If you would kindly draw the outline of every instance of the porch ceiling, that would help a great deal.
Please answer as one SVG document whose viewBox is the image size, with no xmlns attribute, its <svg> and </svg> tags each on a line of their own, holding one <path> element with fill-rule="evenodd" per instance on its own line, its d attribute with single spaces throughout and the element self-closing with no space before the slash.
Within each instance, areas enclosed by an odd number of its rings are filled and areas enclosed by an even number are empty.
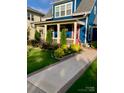
<svg viewBox="0 0 124 93">
<path fill-rule="evenodd" d="M 83 18 L 82 17 L 80 18 L 74 18 L 70 19 L 58 20 L 46 21 L 38 22 L 32 23 L 36 25 L 41 25 L 39 26 L 43 25 L 47 24 L 45 25 L 50 25 L 63 24 L 74 24 L 72 23 L 76 22 L 81 25 L 85 25 L 85 23 L 79 20 Z"/>
</svg>

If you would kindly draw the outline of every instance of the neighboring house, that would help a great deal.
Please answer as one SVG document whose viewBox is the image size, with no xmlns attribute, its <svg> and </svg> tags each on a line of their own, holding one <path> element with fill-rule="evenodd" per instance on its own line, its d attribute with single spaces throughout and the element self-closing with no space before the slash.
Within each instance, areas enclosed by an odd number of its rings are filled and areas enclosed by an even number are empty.
<svg viewBox="0 0 124 93">
<path fill-rule="evenodd" d="M 50 29 L 54 30 L 53 31 L 53 42 L 60 43 L 60 34 L 62 29 L 65 28 L 66 28 L 67 45 L 68 44 L 79 44 L 79 43 L 88 45 L 88 43 L 92 41 L 93 33 L 93 32 L 95 25 L 94 26 L 95 19 L 97 15 L 97 1 L 95 0 L 54 0 L 53 4 L 52 2 L 52 7 L 49 12 L 45 15 L 44 20 L 41 22 L 37 22 L 34 24 L 38 27 L 39 26 L 44 26 L 44 39 L 46 40 L 47 35 L 47 31 Z"/>
<path fill-rule="evenodd" d="M 40 31 L 42 33 L 44 28 L 40 27 L 36 29 L 34 24 L 31 23 L 36 22 L 41 22 L 42 18 L 43 18 L 44 14 L 40 12 L 29 7 L 27 9 L 27 29 L 29 32 L 29 40 L 34 40 L 35 30 Z"/>
</svg>

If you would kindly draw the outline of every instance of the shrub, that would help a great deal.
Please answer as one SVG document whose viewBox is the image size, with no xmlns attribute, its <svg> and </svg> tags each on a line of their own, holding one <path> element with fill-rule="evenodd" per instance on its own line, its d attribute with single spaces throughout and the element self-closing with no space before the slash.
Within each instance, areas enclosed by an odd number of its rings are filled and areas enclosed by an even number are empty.
<svg viewBox="0 0 124 93">
<path fill-rule="evenodd" d="M 68 54 L 68 46 L 67 45 L 63 45 L 60 47 L 64 50 L 65 54 Z"/>
<path fill-rule="evenodd" d="M 47 35 L 46 41 L 50 46 L 52 43 L 52 30 L 48 30 Z"/>
<path fill-rule="evenodd" d="M 43 50 L 44 49 L 48 49 L 50 45 L 48 43 L 44 42 L 42 45 Z"/>
<path fill-rule="evenodd" d="M 53 44 L 53 48 L 54 50 L 58 48 L 59 48 L 58 44 L 56 43 Z"/>
<path fill-rule="evenodd" d="M 62 29 L 60 42 L 62 44 L 60 45 L 65 45 L 66 43 L 66 29 Z"/>
<path fill-rule="evenodd" d="M 72 44 L 70 47 L 70 48 L 72 51 L 73 52 L 79 52 L 81 50 L 80 45 L 76 44 Z"/>
<path fill-rule="evenodd" d="M 35 40 L 39 42 L 40 40 L 40 36 L 41 38 L 40 31 L 39 33 L 36 29 L 35 34 Z"/>
<path fill-rule="evenodd" d="M 91 45 L 93 48 L 97 48 L 97 41 L 93 41 L 91 44 Z"/>
<path fill-rule="evenodd" d="M 67 45 L 63 45 L 60 47 L 64 50 L 67 50 L 68 49 Z"/>
<path fill-rule="evenodd" d="M 64 50 L 61 48 L 59 48 L 54 51 L 54 56 L 57 58 L 62 58 L 64 55 Z"/>
</svg>

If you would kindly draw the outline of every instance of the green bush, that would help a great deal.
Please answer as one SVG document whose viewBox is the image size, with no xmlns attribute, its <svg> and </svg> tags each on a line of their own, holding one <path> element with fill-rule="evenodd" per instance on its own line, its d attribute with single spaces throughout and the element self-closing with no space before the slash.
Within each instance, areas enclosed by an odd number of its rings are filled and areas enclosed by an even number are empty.
<svg viewBox="0 0 124 93">
<path fill-rule="evenodd" d="M 64 51 L 65 55 L 68 54 L 69 54 L 68 51 L 68 46 L 66 45 L 62 45 L 61 47 Z"/>
<path fill-rule="evenodd" d="M 61 37 L 60 41 L 61 45 L 65 45 L 66 43 L 66 29 L 62 29 L 61 33 Z"/>
<path fill-rule="evenodd" d="M 56 43 L 53 44 L 53 48 L 54 50 L 60 47 L 59 46 L 57 43 Z"/>
<path fill-rule="evenodd" d="M 54 51 L 54 56 L 57 58 L 62 58 L 64 55 L 65 54 L 63 49 L 61 48 L 59 48 Z"/>
<path fill-rule="evenodd" d="M 35 34 L 35 40 L 39 42 L 40 40 L 41 35 L 40 32 L 39 33 L 36 29 Z"/>
<path fill-rule="evenodd" d="M 60 47 L 64 50 L 67 50 L 68 49 L 67 45 L 63 45 Z"/>
<path fill-rule="evenodd" d="M 79 52 L 81 50 L 80 45 L 76 44 L 72 44 L 70 47 L 70 48 L 72 51 L 73 52 Z"/>
<path fill-rule="evenodd" d="M 91 45 L 93 48 L 97 48 L 97 41 L 93 41 L 91 44 Z"/>
<path fill-rule="evenodd" d="M 52 43 L 52 30 L 48 30 L 46 40 L 46 41 L 50 46 Z"/>
</svg>

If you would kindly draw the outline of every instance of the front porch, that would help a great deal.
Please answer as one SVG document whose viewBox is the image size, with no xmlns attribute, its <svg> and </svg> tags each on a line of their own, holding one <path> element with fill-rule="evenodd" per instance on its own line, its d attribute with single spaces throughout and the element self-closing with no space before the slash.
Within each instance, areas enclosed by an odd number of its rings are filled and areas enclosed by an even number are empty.
<svg viewBox="0 0 124 93">
<path fill-rule="evenodd" d="M 47 35 L 48 30 L 52 29 L 52 39 L 53 43 L 55 43 L 60 44 L 61 42 L 60 43 L 61 39 L 61 32 L 64 27 L 66 30 L 66 37 L 67 43 L 68 45 L 73 44 L 77 44 L 82 43 L 81 39 L 81 35 L 80 34 L 82 29 L 81 29 L 82 27 L 86 28 L 85 31 L 85 33 L 83 33 L 84 41 L 83 43 L 86 43 L 87 41 L 86 37 L 87 35 L 87 23 L 84 22 L 79 19 L 76 18 L 75 20 L 74 18 L 72 19 L 56 20 L 52 21 L 54 20 L 50 21 L 46 21 L 35 24 L 37 26 L 44 26 L 44 41 L 46 41 Z"/>
<path fill-rule="evenodd" d="M 73 44 L 79 44 L 80 42 L 80 26 L 82 25 L 77 22 L 73 22 L 71 23 L 63 23 L 51 24 L 47 24 L 43 25 L 45 26 L 45 41 L 46 39 L 48 30 L 52 29 L 53 32 L 52 33 L 53 44 L 54 43 L 60 44 L 61 42 L 60 41 L 61 37 L 61 33 L 62 29 L 66 29 L 66 40 L 68 41 L 66 41 L 68 45 Z"/>
<path fill-rule="evenodd" d="M 61 42 L 60 41 L 61 37 L 61 33 L 62 29 L 66 29 L 66 36 L 67 44 L 70 44 L 68 45 L 73 44 L 78 44 L 79 42 L 80 27 L 80 25 L 76 23 L 74 28 L 74 24 L 70 24 L 72 23 L 68 24 L 61 24 L 51 25 L 47 25 L 47 31 L 50 29 L 52 29 L 53 33 L 52 31 L 52 35 L 53 43 L 57 43 L 60 44 Z"/>
</svg>

